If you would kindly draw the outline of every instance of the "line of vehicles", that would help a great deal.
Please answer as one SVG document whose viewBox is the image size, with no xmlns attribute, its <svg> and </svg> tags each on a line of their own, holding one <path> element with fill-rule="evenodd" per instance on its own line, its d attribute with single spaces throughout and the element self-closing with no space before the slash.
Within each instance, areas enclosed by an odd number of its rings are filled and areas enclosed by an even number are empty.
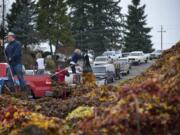
<svg viewBox="0 0 180 135">
<path fill-rule="evenodd" d="M 141 51 L 135 51 L 128 54 L 126 52 L 125 56 L 126 55 L 124 58 L 122 53 L 118 53 L 118 55 L 113 51 L 109 51 L 104 53 L 100 56 L 96 57 L 92 67 L 93 71 L 96 76 L 96 81 L 98 85 L 105 85 L 109 83 L 113 83 L 116 79 L 121 79 L 121 76 L 129 74 L 131 69 L 132 64 L 136 64 L 147 63 L 149 59 L 149 55 L 145 54 Z"/>
<path fill-rule="evenodd" d="M 154 58 L 158 58 L 161 54 L 160 52 L 149 54 L 144 54 L 143 52 L 139 51 L 132 52 L 130 53 L 126 53 L 126 54 L 118 52 L 118 55 L 117 53 L 108 51 L 110 52 L 106 52 L 101 56 L 96 57 L 93 62 L 91 62 L 92 69 L 94 74 L 95 74 L 96 78 L 97 85 L 106 85 L 106 84 L 114 82 L 116 79 L 120 79 L 122 75 L 126 75 L 130 73 L 131 68 L 132 64 L 139 64 L 148 62 L 149 59 Z M 32 70 L 26 70 L 24 77 L 28 87 L 28 89 L 32 96 L 37 98 L 45 96 L 52 95 L 53 91 L 52 86 L 53 75 L 49 72 L 47 71 L 42 75 L 38 75 Z M 68 74 L 65 72 L 58 71 L 56 74 L 57 75 L 59 79 L 57 79 L 59 84 L 60 84 L 65 81 L 65 83 L 70 84 L 76 84 L 81 83 L 82 78 L 81 77 L 82 73 L 82 69 L 80 65 L 76 67 L 77 71 L 77 74 L 72 74 L 70 67 L 61 70 L 66 70 Z M 18 79 L 13 77 L 12 74 L 9 64 L 5 63 L 0 63 L 0 95 L 3 91 L 3 89 L 8 89 L 8 83 L 10 79 L 14 80 L 15 84 L 15 85 L 19 85 Z"/>
</svg>

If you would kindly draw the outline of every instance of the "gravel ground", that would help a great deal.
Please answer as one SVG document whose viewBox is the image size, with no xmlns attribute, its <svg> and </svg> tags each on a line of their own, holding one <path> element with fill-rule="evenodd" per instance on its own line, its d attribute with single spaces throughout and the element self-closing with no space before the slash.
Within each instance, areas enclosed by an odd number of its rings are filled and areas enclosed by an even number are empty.
<svg viewBox="0 0 180 135">
<path fill-rule="evenodd" d="M 129 79 L 131 79 L 141 74 L 142 73 L 154 63 L 154 61 L 149 61 L 148 63 L 137 65 L 133 65 L 131 71 L 130 69 L 130 74 L 123 76 L 122 77 L 120 80 L 116 80 L 114 83 L 110 84 L 116 86 L 121 82 Z"/>
</svg>

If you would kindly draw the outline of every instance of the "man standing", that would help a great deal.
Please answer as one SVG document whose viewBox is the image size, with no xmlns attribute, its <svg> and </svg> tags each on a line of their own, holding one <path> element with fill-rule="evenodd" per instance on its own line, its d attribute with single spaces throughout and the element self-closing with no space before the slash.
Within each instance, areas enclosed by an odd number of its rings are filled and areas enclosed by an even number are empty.
<svg viewBox="0 0 180 135">
<path fill-rule="evenodd" d="M 22 52 L 21 43 L 17 41 L 14 33 L 10 32 L 9 32 L 7 36 L 8 45 L 7 46 L 5 50 L 5 55 L 6 53 L 7 60 L 10 65 L 11 69 L 13 73 L 13 75 L 17 75 L 20 85 L 22 91 L 25 91 L 26 89 L 26 84 L 24 80 L 23 74 L 22 63 Z"/>
<path fill-rule="evenodd" d="M 41 54 L 42 53 L 38 53 L 36 57 L 37 57 L 36 64 L 37 72 L 35 72 L 39 75 L 40 75 L 44 74 L 45 70 L 45 63 L 44 59 Z"/>
</svg>

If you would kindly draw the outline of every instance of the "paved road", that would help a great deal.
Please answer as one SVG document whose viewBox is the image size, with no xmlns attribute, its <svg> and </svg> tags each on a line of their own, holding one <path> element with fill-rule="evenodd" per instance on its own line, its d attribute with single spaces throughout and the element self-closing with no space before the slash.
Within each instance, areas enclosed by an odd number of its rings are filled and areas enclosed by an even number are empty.
<svg viewBox="0 0 180 135">
<path fill-rule="evenodd" d="M 149 62 L 145 64 L 137 65 L 132 66 L 132 69 L 130 70 L 130 74 L 122 77 L 122 79 L 120 80 L 115 81 L 113 84 L 110 84 L 116 86 L 117 85 L 121 82 L 125 80 L 127 80 L 135 77 L 139 75 L 152 65 L 154 62 L 155 61 L 149 61 Z"/>
</svg>

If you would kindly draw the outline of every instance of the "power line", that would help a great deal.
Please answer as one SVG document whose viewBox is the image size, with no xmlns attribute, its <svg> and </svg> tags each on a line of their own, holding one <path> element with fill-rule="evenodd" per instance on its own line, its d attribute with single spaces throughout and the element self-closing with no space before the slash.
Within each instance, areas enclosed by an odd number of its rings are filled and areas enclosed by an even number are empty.
<svg viewBox="0 0 180 135">
<path fill-rule="evenodd" d="M 163 50 L 163 33 L 164 33 L 167 31 L 163 30 L 163 26 L 161 24 L 161 30 L 159 31 L 157 31 L 161 33 L 161 50 Z"/>
</svg>

